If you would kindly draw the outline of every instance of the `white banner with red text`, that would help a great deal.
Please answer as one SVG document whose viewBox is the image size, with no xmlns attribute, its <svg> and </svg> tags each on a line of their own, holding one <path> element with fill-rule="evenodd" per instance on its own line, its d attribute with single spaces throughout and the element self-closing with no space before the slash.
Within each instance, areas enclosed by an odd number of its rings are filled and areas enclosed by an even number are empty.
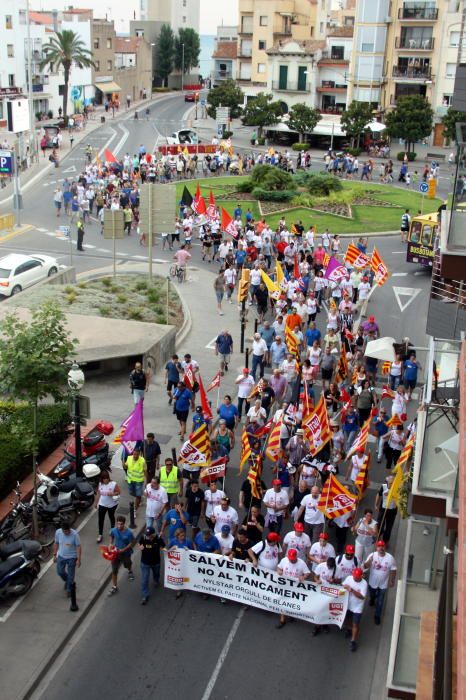
<svg viewBox="0 0 466 700">
<path fill-rule="evenodd" d="M 277 573 L 260 567 L 256 567 L 248 562 L 219 555 L 202 553 L 197 551 L 176 549 L 164 552 L 165 565 L 164 582 L 165 587 L 177 590 L 190 590 L 199 593 L 217 596 L 243 604 L 253 606 L 273 613 L 282 614 L 320 625 L 335 624 L 341 628 L 347 611 L 348 594 L 341 586 L 330 584 L 319 584 L 308 581 L 301 582 L 283 577 Z"/>
</svg>

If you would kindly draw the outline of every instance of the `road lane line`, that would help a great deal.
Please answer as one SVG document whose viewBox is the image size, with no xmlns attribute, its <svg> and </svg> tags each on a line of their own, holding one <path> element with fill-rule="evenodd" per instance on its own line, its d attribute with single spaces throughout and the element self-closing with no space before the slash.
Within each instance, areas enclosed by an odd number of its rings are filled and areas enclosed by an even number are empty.
<svg viewBox="0 0 466 700">
<path fill-rule="evenodd" d="M 223 647 L 219 656 L 215 667 L 207 685 L 201 700 L 209 700 L 230 649 L 236 635 L 242 619 L 244 615 L 245 610 L 243 607 L 239 612 L 234 622 Z"/>
<path fill-rule="evenodd" d="M 397 273 L 392 273 L 391 277 L 404 277 L 408 275 L 408 273 L 406 272 L 399 272 Z"/>
<path fill-rule="evenodd" d="M 0 244 L 4 242 L 20 235 L 33 229 L 35 227 L 32 225 L 23 225 L 20 230 L 12 231 L 12 232 L 0 237 Z"/>
</svg>

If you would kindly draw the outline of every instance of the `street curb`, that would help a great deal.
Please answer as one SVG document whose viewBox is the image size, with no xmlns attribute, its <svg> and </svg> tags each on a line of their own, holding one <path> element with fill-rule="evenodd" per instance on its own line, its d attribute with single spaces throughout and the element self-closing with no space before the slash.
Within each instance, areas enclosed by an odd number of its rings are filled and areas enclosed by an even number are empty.
<svg viewBox="0 0 466 700">
<path fill-rule="evenodd" d="M 193 325 L 192 315 L 184 297 L 180 293 L 177 288 L 177 293 L 180 300 L 182 304 L 184 320 L 182 326 L 176 335 L 175 344 L 177 350 L 184 342 L 191 332 Z"/>
</svg>

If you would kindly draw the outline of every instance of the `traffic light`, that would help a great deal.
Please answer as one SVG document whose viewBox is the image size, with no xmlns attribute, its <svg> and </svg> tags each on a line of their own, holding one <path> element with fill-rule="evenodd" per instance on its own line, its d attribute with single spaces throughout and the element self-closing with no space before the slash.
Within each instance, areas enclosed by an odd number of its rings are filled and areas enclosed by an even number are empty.
<svg viewBox="0 0 466 700">
<path fill-rule="evenodd" d="M 248 294 L 249 289 L 250 273 L 250 269 L 242 269 L 242 273 L 238 289 L 238 303 L 246 301 Z"/>
</svg>

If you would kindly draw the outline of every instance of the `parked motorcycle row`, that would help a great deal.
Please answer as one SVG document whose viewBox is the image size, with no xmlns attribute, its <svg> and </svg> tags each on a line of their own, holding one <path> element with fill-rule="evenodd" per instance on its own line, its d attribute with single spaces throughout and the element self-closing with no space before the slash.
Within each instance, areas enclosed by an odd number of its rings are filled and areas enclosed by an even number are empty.
<svg viewBox="0 0 466 700">
<path fill-rule="evenodd" d="M 91 507 L 95 499 L 95 492 L 102 470 L 111 471 L 111 454 L 106 438 L 113 430 L 113 424 L 102 421 L 81 440 L 83 477 L 76 477 L 75 445 L 73 436 L 65 445 L 63 457 L 48 477 L 37 471 L 37 509 L 38 531 L 32 540 L 33 528 L 34 496 L 27 502 L 22 500 L 19 482 L 15 490 L 15 502 L 11 502 L 12 509 L 0 525 L 0 599 L 10 596 L 24 595 L 31 587 L 40 570 L 41 562 L 51 554 L 56 529 L 65 521 L 73 525 L 80 513 Z"/>
</svg>

